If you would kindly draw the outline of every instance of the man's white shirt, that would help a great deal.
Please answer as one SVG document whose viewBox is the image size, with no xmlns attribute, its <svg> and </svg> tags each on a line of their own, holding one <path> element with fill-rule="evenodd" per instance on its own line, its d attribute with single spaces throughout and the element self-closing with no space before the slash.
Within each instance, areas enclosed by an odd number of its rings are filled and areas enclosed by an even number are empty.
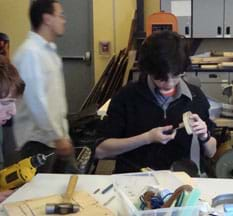
<svg viewBox="0 0 233 216">
<path fill-rule="evenodd" d="M 17 106 L 17 113 L 14 119 L 14 132 L 17 145 L 20 149 L 27 141 L 37 141 L 46 144 L 51 147 L 55 147 L 53 141 L 60 138 L 69 137 L 68 133 L 67 110 L 66 96 L 65 92 L 64 77 L 62 69 L 62 63 L 60 58 L 57 54 L 56 45 L 53 43 L 49 43 L 39 35 L 33 32 L 29 32 L 28 38 L 26 40 L 20 47 L 13 58 L 13 63 L 19 71 L 21 78 L 25 81 L 26 85 L 25 91 L 22 99 L 19 99 Z"/>
</svg>

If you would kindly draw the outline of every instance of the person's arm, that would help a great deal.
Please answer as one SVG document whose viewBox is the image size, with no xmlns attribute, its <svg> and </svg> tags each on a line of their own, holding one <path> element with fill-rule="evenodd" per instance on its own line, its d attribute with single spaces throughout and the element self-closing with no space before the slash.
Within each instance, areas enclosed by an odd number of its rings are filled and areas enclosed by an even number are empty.
<svg viewBox="0 0 233 216">
<path fill-rule="evenodd" d="M 73 145 L 71 140 L 66 138 L 60 138 L 62 139 L 58 139 L 53 142 L 55 142 L 56 152 L 59 155 L 69 155 L 73 153 L 74 151 Z"/>
<path fill-rule="evenodd" d="M 167 131 L 173 128 L 170 125 L 169 126 L 159 127 L 149 130 L 149 131 L 136 136 L 134 136 L 127 138 L 110 138 L 105 140 L 98 145 L 96 149 L 96 157 L 100 159 L 108 157 L 112 157 L 132 150 L 142 146 L 145 145 L 153 143 L 160 143 L 165 144 L 171 140 L 175 138 L 175 136 L 176 132 L 175 131 L 171 134 L 168 135 L 164 134 L 164 131 Z"/>
<path fill-rule="evenodd" d="M 211 158 L 215 155 L 216 151 L 216 144 L 217 146 L 216 141 L 217 140 L 213 137 L 211 137 L 208 142 L 203 143 L 203 144 L 205 151 L 205 155 L 210 158 Z"/>
<path fill-rule="evenodd" d="M 210 158 L 213 157 L 216 152 L 216 140 L 213 136 L 209 137 L 210 135 L 208 131 L 208 129 L 206 123 L 196 114 L 192 114 L 191 119 L 193 121 L 190 121 L 192 129 L 194 134 L 196 134 L 201 142 L 203 142 L 203 145 L 205 152 L 204 152 L 206 156 Z M 206 138 L 208 140 L 205 142 Z"/>
</svg>

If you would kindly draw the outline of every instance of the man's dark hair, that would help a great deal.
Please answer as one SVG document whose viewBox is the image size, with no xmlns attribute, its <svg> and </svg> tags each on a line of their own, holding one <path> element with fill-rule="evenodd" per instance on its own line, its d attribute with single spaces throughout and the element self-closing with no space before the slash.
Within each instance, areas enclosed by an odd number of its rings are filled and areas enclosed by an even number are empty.
<svg viewBox="0 0 233 216">
<path fill-rule="evenodd" d="M 147 38 L 143 43 L 140 50 L 139 55 L 139 66 L 142 71 L 146 73 L 151 75 L 154 79 L 168 81 L 168 74 L 175 76 L 184 73 L 190 63 L 188 48 L 187 43 L 184 38 L 180 35 L 174 32 L 168 31 L 163 31 L 154 33 Z"/>
<path fill-rule="evenodd" d="M 53 3 L 57 3 L 60 1 L 56 0 L 33 0 L 31 4 L 29 13 L 31 25 L 33 29 L 34 30 L 38 30 L 38 29 L 42 23 L 43 19 L 43 14 L 47 13 L 48 14 L 53 14 L 54 10 L 54 8 Z"/>
</svg>

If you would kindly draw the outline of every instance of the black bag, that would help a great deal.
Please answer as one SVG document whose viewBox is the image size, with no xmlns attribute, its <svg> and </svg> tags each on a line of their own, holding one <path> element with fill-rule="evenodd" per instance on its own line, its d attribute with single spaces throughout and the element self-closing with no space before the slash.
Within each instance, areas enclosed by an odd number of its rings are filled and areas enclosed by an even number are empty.
<svg viewBox="0 0 233 216">
<path fill-rule="evenodd" d="M 84 158 L 79 154 L 83 154 L 84 150 L 85 149 L 81 147 L 86 147 L 90 149 L 91 150 L 91 154 L 88 162 L 85 169 L 85 173 L 90 172 L 91 165 L 95 162 L 94 158 L 95 154 L 96 145 L 102 138 L 102 131 L 103 125 L 102 127 L 103 122 L 100 117 L 99 115 L 98 117 L 95 107 L 90 107 L 79 113 L 75 115 L 71 115 L 68 117 L 70 128 L 70 135 L 76 149 L 76 154 L 77 160 L 83 160 L 87 160 Z"/>
</svg>

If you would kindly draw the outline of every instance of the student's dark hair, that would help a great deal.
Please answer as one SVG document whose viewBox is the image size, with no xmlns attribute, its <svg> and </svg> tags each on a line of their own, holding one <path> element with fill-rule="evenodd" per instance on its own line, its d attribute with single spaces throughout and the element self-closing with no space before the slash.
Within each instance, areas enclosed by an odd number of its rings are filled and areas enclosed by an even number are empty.
<svg viewBox="0 0 233 216">
<path fill-rule="evenodd" d="M 54 10 L 54 8 L 53 3 L 57 3 L 60 1 L 56 0 L 35 0 L 33 1 L 32 1 L 29 12 L 30 19 L 31 25 L 33 29 L 33 30 L 37 30 L 39 28 L 42 23 L 43 19 L 43 14 L 47 13 L 48 14 L 53 14 Z"/>
<path fill-rule="evenodd" d="M 173 75 L 171 76 L 176 76 L 185 72 L 190 63 L 188 45 L 183 36 L 180 35 L 174 32 L 168 31 L 162 31 L 154 33 L 147 38 L 146 38 L 141 47 L 139 53 L 139 66 L 142 71 L 146 73 L 151 75 L 154 79 L 159 80 L 168 80 L 168 74 Z"/>
<path fill-rule="evenodd" d="M 25 85 L 24 81 L 20 78 L 19 74 L 16 68 L 10 63 L 9 59 L 4 56 L 0 55 L 0 99 L 5 98 L 10 95 L 16 98 L 22 95 L 24 91 Z"/>
</svg>

